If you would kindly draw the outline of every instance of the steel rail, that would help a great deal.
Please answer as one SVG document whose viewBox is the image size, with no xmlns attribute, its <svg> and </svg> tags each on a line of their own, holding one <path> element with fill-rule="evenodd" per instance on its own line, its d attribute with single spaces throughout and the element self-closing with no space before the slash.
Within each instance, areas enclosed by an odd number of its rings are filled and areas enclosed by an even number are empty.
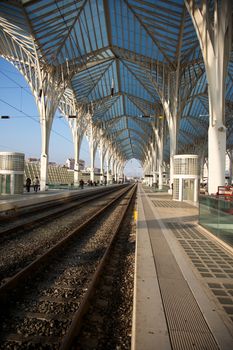
<svg viewBox="0 0 233 350">
<path fill-rule="evenodd" d="M 101 208 L 83 223 L 77 228 L 71 231 L 66 237 L 62 239 L 51 248 L 45 253 L 31 263 L 16 274 L 10 278 L 0 288 L 0 295 L 1 299 L 0 303 L 5 303 L 7 297 L 7 293 L 11 292 L 14 289 L 18 287 L 20 283 L 26 279 L 29 275 L 37 269 L 49 259 L 52 255 L 56 253 L 69 241 L 76 235 L 80 233 L 93 221 L 103 213 L 107 209 L 113 205 L 133 187 L 126 187 L 120 191 L 120 193 L 117 197 L 113 199 Z"/>
<path fill-rule="evenodd" d="M 46 222 L 43 220 L 49 220 L 54 219 L 58 217 L 62 214 L 68 212 L 66 211 L 74 210 L 78 208 L 82 205 L 87 203 L 95 199 L 101 198 L 103 195 L 107 195 L 115 192 L 119 189 L 116 188 L 112 189 L 105 192 L 97 193 L 90 196 L 89 195 L 88 197 L 89 193 L 85 193 L 87 197 L 83 199 L 84 196 L 72 198 L 72 203 L 73 201 L 81 198 L 81 202 L 77 203 L 73 203 L 68 204 L 64 201 L 64 198 L 63 201 L 64 205 L 67 205 L 66 208 L 59 208 L 54 212 L 49 214 L 47 213 L 43 214 L 39 217 L 35 219 L 32 219 L 20 224 L 17 224 L 14 226 L 6 229 L 0 230 L 0 239 L 5 237 L 12 233 L 13 233 L 17 230 L 27 229 L 29 228 L 31 229 L 33 224 L 34 225 L 40 223 L 44 224 Z M 35 209 L 37 210 L 33 210 L 30 214 L 42 209 L 43 208 L 39 207 Z M 50 202 L 49 208 L 53 210 L 53 206 Z M 48 209 L 48 207 L 44 206 L 43 209 Z M 57 206 L 55 203 L 54 210 Z M 62 205 L 62 201 L 58 205 Z M 68 200 L 68 203 L 71 201 L 71 200 Z"/>
<path fill-rule="evenodd" d="M 92 191 L 85 191 L 85 188 L 84 190 L 70 194 L 70 192 L 69 191 L 69 196 L 61 196 L 57 198 L 57 196 L 61 195 L 61 192 L 60 194 L 58 193 L 54 196 L 49 196 L 45 198 L 40 197 L 38 198 L 42 201 L 40 202 L 34 203 L 30 203 L 30 199 L 34 200 L 32 199 L 34 198 L 29 198 L 27 202 L 26 200 L 23 206 L 19 207 L 15 203 L 14 207 L 10 202 L 9 204 L 10 208 L 3 210 L 0 205 L 0 222 L 3 222 L 16 217 L 16 218 L 21 214 L 28 213 L 26 214 L 35 212 L 39 210 L 46 209 L 51 206 L 53 207 L 61 205 L 66 201 L 68 203 L 80 198 L 80 199 L 84 197 Z M 107 193 L 108 189 L 110 191 L 116 189 L 117 191 L 117 186 L 112 186 L 110 187 L 104 187 L 104 189 Z M 103 188 L 99 187 L 100 188 L 97 187 L 93 192 L 97 193 L 102 192 Z M 4 214 L 8 213 L 12 213 L 12 215 L 6 216 L 8 215 L 3 215 L 4 212 Z M 124 185 L 126 184 L 122 185 L 120 186 L 126 186 Z"/>
<path fill-rule="evenodd" d="M 136 193 L 137 186 L 134 186 L 130 193 L 130 197 L 127 204 L 121 214 L 120 219 L 116 225 L 113 235 L 107 249 L 98 266 L 89 285 L 88 289 L 80 305 L 78 310 L 74 316 L 71 324 L 68 331 L 62 341 L 60 348 L 60 350 L 70 350 L 74 339 L 77 335 L 81 328 L 82 320 L 88 309 L 92 298 L 96 290 L 96 287 L 98 283 L 109 258 L 115 241 L 118 233 L 121 227 L 123 221 L 127 213 L 129 207 Z"/>
</svg>

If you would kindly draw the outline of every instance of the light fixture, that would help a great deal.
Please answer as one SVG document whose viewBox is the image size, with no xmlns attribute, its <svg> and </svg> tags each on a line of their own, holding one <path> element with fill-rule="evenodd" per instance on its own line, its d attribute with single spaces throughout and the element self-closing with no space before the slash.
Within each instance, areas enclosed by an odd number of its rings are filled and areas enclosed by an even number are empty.
<svg viewBox="0 0 233 350">
<path fill-rule="evenodd" d="M 111 97 L 113 97 L 114 93 L 114 81 L 112 77 L 112 81 L 111 92 Z"/>
</svg>

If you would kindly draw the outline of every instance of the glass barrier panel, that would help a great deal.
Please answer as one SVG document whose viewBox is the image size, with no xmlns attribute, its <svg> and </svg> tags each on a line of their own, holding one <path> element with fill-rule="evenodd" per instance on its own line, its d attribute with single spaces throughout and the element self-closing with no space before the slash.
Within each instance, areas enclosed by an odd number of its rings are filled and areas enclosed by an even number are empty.
<svg viewBox="0 0 233 350">
<path fill-rule="evenodd" d="M 220 239 L 224 241 L 233 247 L 233 198 L 228 200 L 221 199 L 213 197 L 205 196 L 199 196 L 199 224 L 206 228 L 209 231 L 215 235 Z"/>
</svg>

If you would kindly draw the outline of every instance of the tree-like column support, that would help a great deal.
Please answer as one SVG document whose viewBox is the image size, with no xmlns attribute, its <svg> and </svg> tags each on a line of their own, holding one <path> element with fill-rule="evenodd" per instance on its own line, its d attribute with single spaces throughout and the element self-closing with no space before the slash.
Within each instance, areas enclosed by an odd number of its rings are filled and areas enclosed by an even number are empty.
<svg viewBox="0 0 233 350">
<path fill-rule="evenodd" d="M 41 127 L 41 136 L 42 140 L 41 145 L 41 152 L 40 175 L 40 190 L 44 192 L 47 188 L 46 187 L 48 175 L 48 166 L 49 142 L 51 130 L 52 123 L 56 109 L 58 105 L 58 100 L 56 100 L 50 101 L 49 108 L 47 103 L 45 105 L 43 95 L 40 101 L 39 99 L 37 102 L 38 110 L 39 108 Z"/>
<path fill-rule="evenodd" d="M 190 14 L 198 36 L 204 60 L 208 82 L 209 102 L 209 119 L 208 142 L 208 190 L 209 194 L 216 193 L 219 186 L 225 185 L 225 166 L 226 144 L 225 109 L 225 89 L 227 68 L 229 60 L 229 55 L 231 50 L 232 34 L 232 4 L 231 0 L 223 0 L 220 5 L 218 1 L 214 0 L 214 13 L 213 24 L 211 20 L 212 16 L 208 0 L 203 1 L 200 9 L 194 0 L 186 0 L 186 5 Z"/>
</svg>

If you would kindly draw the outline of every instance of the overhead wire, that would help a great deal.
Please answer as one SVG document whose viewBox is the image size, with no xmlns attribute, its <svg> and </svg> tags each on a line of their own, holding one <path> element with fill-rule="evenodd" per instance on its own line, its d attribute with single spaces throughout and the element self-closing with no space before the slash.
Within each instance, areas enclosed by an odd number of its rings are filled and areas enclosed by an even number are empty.
<svg viewBox="0 0 233 350">
<path fill-rule="evenodd" d="M 0 98 L 0 102 L 7 104 L 8 106 L 12 108 L 25 115 L 25 117 L 29 118 L 35 122 L 41 125 L 40 120 L 36 120 L 35 116 L 31 116 L 25 112 L 23 111 L 21 111 L 16 107 Z M 51 133 L 52 132 L 58 136 L 62 138 L 72 144 L 74 143 L 63 135 L 53 129 L 51 129 Z M 85 149 L 81 150 L 85 152 L 89 155 L 89 154 Z M 39 116 L 36 117 L 39 119 Z M 4 147 L 6 147 L 5 145 Z"/>
</svg>

